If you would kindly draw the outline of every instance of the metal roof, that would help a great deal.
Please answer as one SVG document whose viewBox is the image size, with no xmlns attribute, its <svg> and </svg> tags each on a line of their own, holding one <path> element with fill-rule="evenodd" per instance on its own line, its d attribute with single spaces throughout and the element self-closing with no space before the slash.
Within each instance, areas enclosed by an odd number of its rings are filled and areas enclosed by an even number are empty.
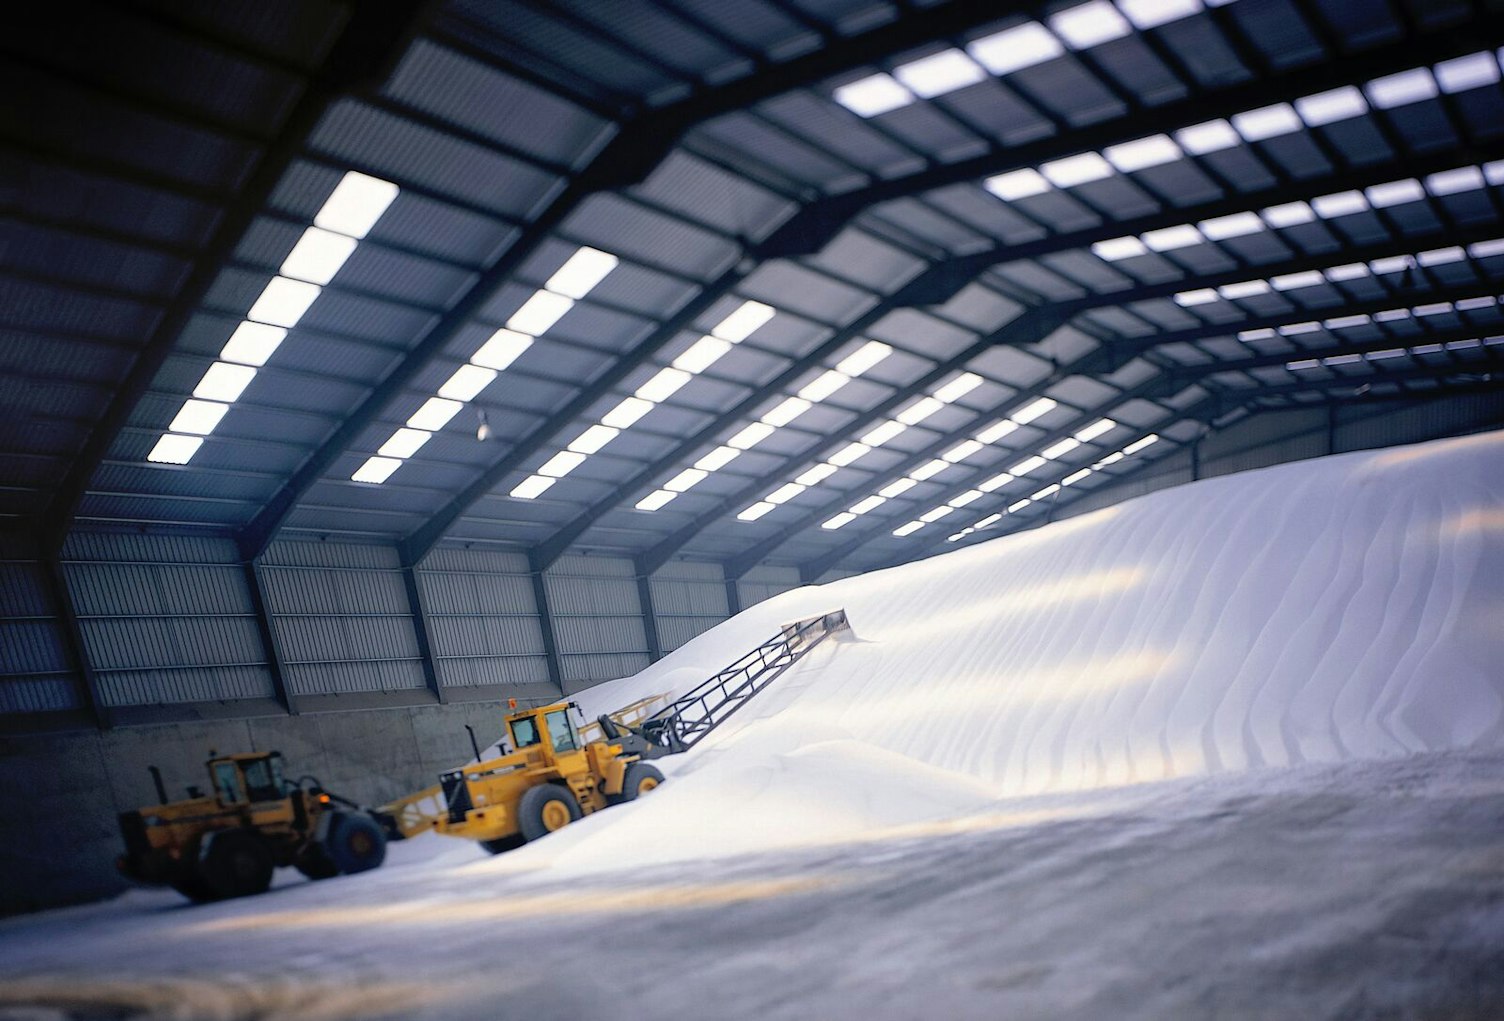
<svg viewBox="0 0 1504 1021">
<path fill-rule="evenodd" d="M 0 247 L 0 521 L 60 538 L 77 526 L 228 534 L 254 559 L 278 533 L 395 542 L 410 563 L 444 543 L 526 550 L 536 570 L 580 549 L 632 556 L 645 574 L 674 558 L 719 561 L 736 577 L 762 563 L 798 565 L 807 575 L 890 564 L 1025 527 L 1229 423 L 1261 410 L 1499 390 L 1504 259 L 1504 24 L 1497 0 L 1095 0 L 997 5 L 846 0 L 536 0 L 360 3 L 332 1 L 277 5 L 33 4 L 1 43 L 13 105 L 6 113 L 6 243 Z M 330 204 L 345 186 L 374 188 L 383 199 L 370 226 L 335 223 Z M 288 260 L 307 239 L 339 254 L 327 281 Z M 231 353 L 244 323 L 287 335 L 255 357 Z M 307 310 L 267 311 L 302 294 Z"/>
</svg>

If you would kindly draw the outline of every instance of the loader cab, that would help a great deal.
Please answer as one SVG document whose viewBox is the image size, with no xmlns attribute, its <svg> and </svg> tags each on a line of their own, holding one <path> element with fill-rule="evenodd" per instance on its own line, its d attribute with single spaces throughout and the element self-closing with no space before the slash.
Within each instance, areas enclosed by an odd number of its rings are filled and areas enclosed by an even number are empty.
<svg viewBox="0 0 1504 1021">
<path fill-rule="evenodd" d="M 286 796 L 281 753 L 275 752 L 263 755 L 246 755 L 215 759 L 208 762 L 212 786 L 220 803 L 225 806 L 279 800 Z"/>
<path fill-rule="evenodd" d="M 557 754 L 579 751 L 583 745 L 577 726 L 569 716 L 569 705 L 561 705 L 510 717 L 508 723 L 514 747 L 519 751 L 532 747 L 539 747 Z"/>
</svg>

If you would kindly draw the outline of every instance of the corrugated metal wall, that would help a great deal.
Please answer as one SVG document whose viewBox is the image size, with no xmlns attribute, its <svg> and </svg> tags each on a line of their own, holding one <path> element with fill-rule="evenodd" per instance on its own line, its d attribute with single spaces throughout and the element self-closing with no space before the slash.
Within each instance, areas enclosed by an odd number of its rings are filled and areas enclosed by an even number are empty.
<svg viewBox="0 0 1504 1021">
<path fill-rule="evenodd" d="M 798 569 L 793 567 L 781 567 L 762 565 L 749 570 L 737 583 L 741 605 L 744 609 L 780 593 L 801 586 L 801 581 Z"/>
<path fill-rule="evenodd" d="M 305 542 L 275 542 L 262 559 L 269 612 L 282 649 L 287 685 L 293 695 L 406 690 L 426 686 L 397 550 L 393 547 Z"/>
<path fill-rule="evenodd" d="M 562 557 L 544 575 L 545 590 L 554 622 L 556 643 L 565 690 L 633 674 L 647 666 L 650 660 L 633 562 L 623 558 L 570 555 Z"/>
<path fill-rule="evenodd" d="M 430 627 L 430 645 L 441 685 L 457 687 L 505 684 L 549 683 L 548 667 L 527 556 L 517 553 L 440 548 L 427 557 L 416 574 Z"/>
<path fill-rule="evenodd" d="M 677 561 L 665 565 L 649 580 L 651 599 L 656 620 L 661 648 L 664 653 L 672 651 L 729 616 L 723 570 L 718 564 Z"/>
<path fill-rule="evenodd" d="M 16 536 L 0 536 L 0 713 L 32 713 L 80 708 L 79 681 L 67 654 L 64 635 L 35 546 Z"/>
<path fill-rule="evenodd" d="M 233 542 L 208 537 L 75 533 L 68 538 L 63 551 L 64 572 L 89 658 L 95 669 L 101 701 L 105 706 L 131 706 L 271 697 L 272 686 L 248 591 Z"/>
</svg>

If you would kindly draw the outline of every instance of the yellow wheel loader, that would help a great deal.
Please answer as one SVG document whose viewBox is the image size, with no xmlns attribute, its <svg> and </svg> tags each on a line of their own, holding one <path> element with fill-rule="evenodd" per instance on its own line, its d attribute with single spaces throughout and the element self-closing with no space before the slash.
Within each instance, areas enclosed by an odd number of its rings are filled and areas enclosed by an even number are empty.
<svg viewBox="0 0 1504 1021">
<path fill-rule="evenodd" d="M 618 726 L 609 716 L 600 718 L 601 739 L 587 741 L 570 713 L 579 707 L 568 701 L 516 712 L 506 716 L 503 754 L 444 773 L 440 780 L 447 811 L 432 821 L 436 832 L 477 841 L 492 854 L 509 850 L 557 830 L 587 814 L 634 799 L 662 783 L 662 772 L 643 759 L 669 752 Z"/>
<path fill-rule="evenodd" d="M 354 803 L 326 791 L 311 776 L 292 782 L 284 778 L 280 752 L 212 757 L 207 762 L 212 796 L 190 786 L 187 800 L 169 802 L 159 769 L 150 767 L 160 804 L 120 814 L 119 821 L 127 852 L 116 861 L 120 872 L 141 883 L 170 885 L 188 898 L 201 902 L 261 893 L 269 887 L 275 867 L 293 866 L 311 880 L 372 870 L 384 862 L 388 825 Z"/>
</svg>

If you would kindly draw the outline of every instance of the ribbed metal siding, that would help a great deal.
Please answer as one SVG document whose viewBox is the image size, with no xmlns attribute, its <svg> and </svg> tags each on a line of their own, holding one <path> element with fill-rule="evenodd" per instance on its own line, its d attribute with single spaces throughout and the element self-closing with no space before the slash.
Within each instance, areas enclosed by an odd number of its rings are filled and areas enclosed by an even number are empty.
<svg viewBox="0 0 1504 1021">
<path fill-rule="evenodd" d="M 723 572 L 718 564 L 687 562 L 671 562 L 663 567 L 650 581 L 653 610 L 656 616 L 660 646 L 665 653 L 677 648 L 729 616 Z"/>
<path fill-rule="evenodd" d="M 543 577 L 553 621 L 564 684 L 610 680 L 635 673 L 650 663 L 633 562 L 629 559 L 572 555 L 563 557 Z"/>
<path fill-rule="evenodd" d="M 390 547 L 332 543 L 277 542 L 269 548 L 263 562 L 269 612 L 282 647 L 288 687 L 294 695 L 421 689 L 425 683 L 397 550 Z"/>
<path fill-rule="evenodd" d="M 133 535 L 83 532 L 71 534 L 64 548 L 64 572 L 90 660 L 95 668 L 102 702 L 108 707 L 271 697 L 272 686 L 245 581 L 233 542 L 207 537 Z"/>
<path fill-rule="evenodd" d="M 61 626 L 48 599 L 46 582 L 40 562 L 25 557 L 19 543 L 6 543 L 0 550 L 0 596 L 0 713 L 40 712 L 71 709 L 79 706 L 77 679 L 70 667 Z"/>
<path fill-rule="evenodd" d="M 430 625 L 431 649 L 441 684 L 448 686 L 548 683 L 549 679 L 541 628 L 526 557 L 519 554 L 444 548 L 433 552 L 416 574 Z"/>
<path fill-rule="evenodd" d="M 801 583 L 797 568 L 762 565 L 752 569 L 738 581 L 738 594 L 743 608 L 749 607 L 780 593 L 798 587 Z"/>
</svg>

